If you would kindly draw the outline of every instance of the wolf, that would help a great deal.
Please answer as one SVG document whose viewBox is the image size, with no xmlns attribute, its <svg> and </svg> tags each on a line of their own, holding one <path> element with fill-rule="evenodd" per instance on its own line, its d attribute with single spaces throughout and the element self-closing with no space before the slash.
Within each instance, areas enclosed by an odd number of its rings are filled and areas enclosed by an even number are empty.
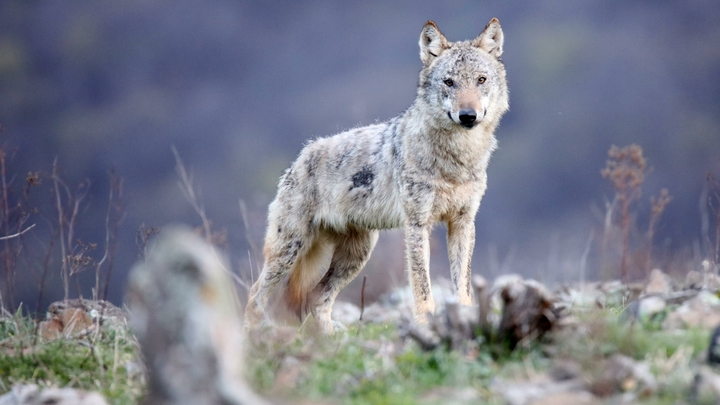
<svg viewBox="0 0 720 405">
<path fill-rule="evenodd" d="M 422 65 L 416 98 L 410 107 L 400 115 L 386 122 L 353 129 L 330 137 L 314 139 L 305 146 L 294 163 L 281 176 L 276 197 L 269 206 L 262 273 L 251 289 L 245 315 L 245 327 L 253 331 L 283 314 L 277 308 L 283 307 L 301 320 L 311 314 L 321 332 L 332 333 L 335 325 L 330 317 L 336 295 L 361 271 L 377 242 L 379 230 L 403 227 L 405 231 L 407 269 L 414 300 L 414 318 L 423 323 L 434 310 L 429 269 L 429 237 L 432 227 L 439 222 L 447 223 L 447 240 L 453 290 L 461 304 L 471 305 L 471 260 L 475 239 L 474 219 L 487 185 L 487 165 L 497 143 L 494 133 L 509 105 L 505 69 L 502 60 L 504 37 L 499 21 L 494 17 L 473 41 L 448 42 L 434 22 L 428 21 L 422 29 L 419 42 Z"/>
</svg>

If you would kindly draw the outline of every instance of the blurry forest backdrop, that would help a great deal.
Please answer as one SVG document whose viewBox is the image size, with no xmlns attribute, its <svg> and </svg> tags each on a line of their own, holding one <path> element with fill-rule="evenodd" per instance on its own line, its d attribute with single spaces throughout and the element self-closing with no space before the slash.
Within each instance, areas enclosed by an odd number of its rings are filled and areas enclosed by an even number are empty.
<svg viewBox="0 0 720 405">
<path fill-rule="evenodd" d="M 499 17 L 505 34 L 505 61 L 511 93 L 511 107 L 496 134 L 500 145 L 489 166 L 489 187 L 478 215 L 473 271 L 491 278 L 501 273 L 516 272 L 548 282 L 576 280 L 585 251 L 588 278 L 620 276 L 603 273 L 600 248 L 606 204 L 612 202 L 615 190 L 601 175 L 610 145 L 641 144 L 651 170 L 643 186 L 643 195 L 634 208 L 638 234 L 644 233 L 650 210 L 649 197 L 666 187 L 674 197 L 658 224 L 654 248 L 659 266 L 696 266 L 709 254 L 702 225 L 707 229 L 707 172 L 720 175 L 720 3 L 705 1 L 463 1 L 371 2 L 184 0 L 49 1 L 2 0 L 0 10 L 0 145 L 5 152 L 7 209 L 2 211 L 2 234 L 12 234 L 32 224 L 37 226 L 20 237 L 0 242 L 4 257 L 0 285 L 4 304 L 34 306 L 43 283 L 43 304 L 63 297 L 61 242 L 58 235 L 57 190 L 68 218 L 81 195 L 72 235 L 63 234 L 70 253 L 84 253 L 70 294 L 88 296 L 105 249 L 107 222 L 115 248 L 112 262 L 101 262 L 103 273 L 112 265 L 108 297 L 119 304 L 128 270 L 141 253 L 135 238 L 140 227 L 161 227 L 174 222 L 200 226 L 200 219 L 179 189 L 173 145 L 190 173 L 214 232 L 225 232 L 234 270 L 246 280 L 258 272 L 266 211 L 280 175 L 308 139 L 394 117 L 413 101 L 420 64 L 417 41 L 425 20 L 433 19 L 450 41 L 474 38 L 492 17 Z M 384 235 L 367 269 L 368 289 L 376 294 L 391 285 L 405 284 L 401 231 Z M 433 241 L 433 273 L 448 277 L 443 228 L 439 227 Z M 120 179 L 107 220 L 112 170 Z M 247 224 L 242 220 L 241 199 L 247 208 Z M 38 186 L 26 187 L 28 172 L 32 180 Z"/>
</svg>

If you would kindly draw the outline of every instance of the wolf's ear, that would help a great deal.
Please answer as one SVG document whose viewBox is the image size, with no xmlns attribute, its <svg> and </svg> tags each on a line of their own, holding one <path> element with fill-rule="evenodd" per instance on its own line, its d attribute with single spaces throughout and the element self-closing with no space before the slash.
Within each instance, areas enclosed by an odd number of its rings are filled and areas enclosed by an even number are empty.
<svg viewBox="0 0 720 405">
<path fill-rule="evenodd" d="M 487 25 L 482 33 L 473 41 L 473 45 L 487 52 L 499 60 L 503 52 L 504 35 L 498 19 L 494 17 Z"/>
<path fill-rule="evenodd" d="M 419 41 L 421 59 L 425 65 L 429 64 L 433 59 L 441 54 L 443 50 L 447 48 L 447 41 L 433 21 L 427 21 L 422 30 Z"/>
</svg>

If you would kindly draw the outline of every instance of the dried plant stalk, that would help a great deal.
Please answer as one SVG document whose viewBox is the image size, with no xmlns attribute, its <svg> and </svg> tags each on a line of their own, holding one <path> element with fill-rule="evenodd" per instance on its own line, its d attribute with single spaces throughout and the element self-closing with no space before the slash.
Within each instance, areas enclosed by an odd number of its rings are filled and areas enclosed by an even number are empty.
<svg viewBox="0 0 720 405">
<path fill-rule="evenodd" d="M 629 249 L 629 239 L 630 219 L 629 208 L 631 203 L 641 197 L 641 186 L 645 177 L 646 163 L 642 149 L 639 145 L 633 144 L 622 148 L 612 145 L 608 153 L 609 158 L 604 169 L 601 170 L 602 176 L 612 182 L 615 189 L 616 195 L 621 207 L 621 226 L 623 237 L 621 267 L 621 275 L 623 283 L 627 283 L 627 264 Z"/>
</svg>

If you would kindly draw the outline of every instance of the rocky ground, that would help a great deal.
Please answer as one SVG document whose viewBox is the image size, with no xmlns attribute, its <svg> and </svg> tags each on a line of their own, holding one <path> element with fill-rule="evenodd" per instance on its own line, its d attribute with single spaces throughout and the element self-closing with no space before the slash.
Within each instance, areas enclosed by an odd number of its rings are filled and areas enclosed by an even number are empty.
<svg viewBox="0 0 720 405">
<path fill-rule="evenodd" d="M 251 391 L 283 403 L 500 403 L 513 404 L 720 403 L 720 329 L 720 277 L 710 272 L 691 272 L 682 280 L 674 280 L 657 268 L 641 283 L 624 285 L 616 281 L 563 285 L 552 290 L 534 281 L 507 274 L 489 283 L 481 278 L 473 279 L 477 306 L 460 308 L 442 279 L 435 283 L 436 315 L 424 326 L 410 321 L 412 297 L 408 289 L 401 289 L 364 308 L 342 302 L 336 303 L 332 316 L 346 327 L 329 340 L 313 334 L 311 328 L 278 328 L 244 342 L 246 360 L 238 355 L 236 315 L 221 265 L 211 252 L 190 253 L 178 259 L 176 250 L 168 249 L 171 259 L 158 258 L 136 268 L 128 299 L 136 309 L 133 322 L 144 358 L 153 360 L 144 368 L 134 339 L 123 335 L 128 329 L 126 312 L 107 303 L 77 300 L 52 304 L 44 321 L 24 329 L 17 326 L 19 317 L 7 314 L 0 324 L 0 390 L 0 404 L 78 404 L 135 403 L 145 386 L 159 403 L 183 403 L 172 389 L 195 394 L 201 385 L 210 399 L 201 403 L 266 404 Z M 37 371 L 22 376 L 10 367 L 22 367 L 24 359 L 39 359 L 46 342 L 73 341 L 87 349 L 78 366 L 108 378 L 83 380 L 71 377 L 53 381 L 46 359 L 30 365 Z M 108 393 L 133 389 L 134 397 L 108 397 Z M 402 401 L 376 395 L 402 390 Z M 190 239 L 181 249 L 184 253 L 199 244 Z M 233 383 L 243 371 L 249 384 Z M 158 273 L 171 282 L 153 282 Z M 310 385 L 330 385 L 315 391 Z M 193 371 L 202 363 L 202 376 Z M 122 338 L 132 347 L 119 346 Z M 32 336 L 18 336 L 22 329 Z"/>
<path fill-rule="evenodd" d="M 443 346 L 454 350 L 468 350 L 467 342 L 476 342 L 485 327 L 484 344 L 494 344 L 502 337 L 509 346 L 539 344 L 550 362 L 546 371 L 531 370 L 523 375 L 491 379 L 491 397 L 502 397 L 504 403 L 515 405 L 534 404 L 554 404 L 635 403 L 639 401 L 666 403 L 720 403 L 720 293 L 720 277 L 713 273 L 692 271 L 682 280 L 674 280 L 659 269 L 654 269 L 645 281 L 625 286 L 618 281 L 563 285 L 550 292 L 542 286 L 511 275 L 498 278 L 488 292 L 489 307 L 458 311 L 451 294 L 442 284 L 434 292 L 437 301 L 444 304 L 430 326 L 407 324 L 411 302 L 410 291 L 400 290 L 363 310 L 363 322 L 400 324 L 407 335 L 427 351 Z M 350 325 L 358 322 L 361 309 L 349 303 L 338 303 L 334 311 L 334 317 Z M 512 324 L 508 319 L 526 316 L 525 322 Z M 488 340 L 487 327 L 494 332 L 495 341 Z M 476 297 L 482 297 L 482 290 L 476 289 Z M 528 307 L 536 310 L 528 318 Z M 475 279 L 476 287 L 486 282 Z M 605 350 L 594 346 L 606 344 Z M 528 301 L 516 308 L 523 300 Z"/>
</svg>

